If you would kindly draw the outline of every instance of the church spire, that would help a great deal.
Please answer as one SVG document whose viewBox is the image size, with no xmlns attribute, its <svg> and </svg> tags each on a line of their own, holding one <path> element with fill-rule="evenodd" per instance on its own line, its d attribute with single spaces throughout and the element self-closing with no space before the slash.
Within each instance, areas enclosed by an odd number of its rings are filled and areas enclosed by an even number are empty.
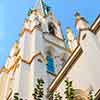
<svg viewBox="0 0 100 100">
<path fill-rule="evenodd" d="M 50 7 L 42 0 L 38 0 L 36 3 L 35 7 L 34 8 L 38 10 L 40 10 L 40 11 L 44 16 L 47 15 L 50 10 Z"/>
<path fill-rule="evenodd" d="M 32 14 L 33 10 L 39 10 L 42 14 L 44 16 L 48 15 L 49 10 L 50 12 L 50 7 L 42 0 L 37 0 L 37 1 L 34 7 L 30 8 L 27 15 L 30 16 Z"/>
<path fill-rule="evenodd" d="M 88 29 L 89 27 L 88 22 L 85 18 L 81 16 L 79 12 L 76 12 L 75 17 L 75 25 L 78 31 L 78 32 L 83 29 Z"/>
</svg>

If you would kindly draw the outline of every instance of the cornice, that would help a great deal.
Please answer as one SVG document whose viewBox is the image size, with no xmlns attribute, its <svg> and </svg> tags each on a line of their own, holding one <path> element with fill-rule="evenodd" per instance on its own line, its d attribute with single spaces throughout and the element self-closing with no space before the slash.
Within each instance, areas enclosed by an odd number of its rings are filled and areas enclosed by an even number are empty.
<svg viewBox="0 0 100 100">
<path fill-rule="evenodd" d="M 36 52 L 30 59 L 29 61 L 26 60 L 22 58 L 19 54 L 20 53 L 18 53 L 14 64 L 8 69 L 4 67 L 0 70 L 0 75 L 3 71 L 4 72 L 8 74 L 12 69 L 13 71 L 14 72 L 15 72 L 17 68 L 16 64 L 17 65 L 19 61 L 20 60 L 25 63 L 27 64 L 31 64 L 34 58 L 41 54 L 41 52 Z"/>
<path fill-rule="evenodd" d="M 64 51 L 68 51 L 69 53 L 73 53 L 69 50 L 71 49 L 65 48 L 63 47 L 58 44 L 51 41 L 46 38 L 45 35 L 47 33 L 46 31 L 43 35 L 44 40 L 52 44 L 53 45 L 58 47 L 59 48 L 63 49 Z"/>
<path fill-rule="evenodd" d="M 52 36 L 63 42 L 64 42 L 64 40 L 56 35 L 57 34 L 52 35 L 51 33 Z M 43 32 L 43 34 L 49 34 L 49 32 Z"/>
<path fill-rule="evenodd" d="M 16 67 L 16 63 L 17 64 L 21 57 L 19 56 L 18 56 L 15 61 L 15 62 L 9 69 L 4 67 L 0 70 L 0 74 L 3 72 L 7 73 L 7 74 Z"/>
<path fill-rule="evenodd" d="M 90 28 L 92 32 L 96 34 L 98 30 L 100 27 L 100 14 L 99 14 L 93 23 Z"/>
<path fill-rule="evenodd" d="M 64 41 L 64 40 L 56 35 L 54 35 L 56 38 L 62 41 Z"/>
<path fill-rule="evenodd" d="M 34 54 L 29 61 L 22 58 L 21 57 L 21 61 L 27 64 L 31 64 L 34 58 L 41 54 L 41 52 L 38 52 Z"/>
<path fill-rule="evenodd" d="M 96 92 L 95 96 L 95 100 L 99 100 L 100 96 L 100 89 Z"/>
<path fill-rule="evenodd" d="M 20 33 L 20 37 L 22 37 L 23 36 L 25 32 L 29 32 L 27 33 L 32 34 L 33 31 L 37 29 L 38 30 L 42 31 L 40 27 L 40 25 L 37 25 L 32 28 L 34 29 L 30 29 L 24 28 Z"/>
</svg>

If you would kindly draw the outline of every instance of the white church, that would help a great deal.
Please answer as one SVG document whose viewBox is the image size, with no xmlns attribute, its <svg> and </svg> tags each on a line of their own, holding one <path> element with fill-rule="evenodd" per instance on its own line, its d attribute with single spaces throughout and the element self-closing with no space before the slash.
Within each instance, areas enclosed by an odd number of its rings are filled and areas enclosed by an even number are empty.
<svg viewBox="0 0 100 100">
<path fill-rule="evenodd" d="M 10 53 L 8 57 L 5 65 L 0 70 L 0 100 L 16 100 L 18 99 L 13 99 L 14 94 L 19 94 L 20 99 L 17 100 L 34 100 L 32 94 L 33 94 L 33 90 L 36 84 L 36 80 L 40 78 L 44 80 L 44 95 L 42 100 L 54 100 L 54 99 L 50 97 L 49 93 L 54 93 L 59 92 L 62 97 L 63 98 L 58 100 L 67 100 L 64 95 L 65 87 L 65 82 L 64 82 L 67 78 L 73 81 L 73 86 L 75 89 L 76 93 L 76 97 L 80 98 L 74 100 L 89 100 L 88 97 L 88 92 L 89 88 L 93 88 L 94 100 L 100 100 L 100 15 L 98 15 L 98 16 L 91 26 L 89 26 L 87 20 L 78 13 L 76 13 L 75 18 L 75 26 L 78 32 L 78 37 L 76 38 L 75 39 L 74 34 L 70 27 L 67 27 L 66 32 L 66 37 L 67 39 L 65 40 L 63 35 L 60 23 L 53 14 L 49 7 L 41 0 L 38 0 L 33 8 L 29 10 L 28 15 L 24 22 L 22 29 L 20 33 L 19 40 L 16 41 L 12 47 Z"/>
</svg>

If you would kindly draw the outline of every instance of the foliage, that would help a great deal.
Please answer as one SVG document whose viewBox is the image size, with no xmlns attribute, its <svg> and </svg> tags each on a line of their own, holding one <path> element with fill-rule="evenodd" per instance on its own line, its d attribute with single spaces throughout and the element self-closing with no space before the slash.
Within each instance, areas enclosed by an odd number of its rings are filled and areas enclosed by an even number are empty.
<svg viewBox="0 0 100 100">
<path fill-rule="evenodd" d="M 14 100 L 19 100 L 19 96 L 18 98 L 19 94 L 20 93 L 14 93 Z"/>
<path fill-rule="evenodd" d="M 74 90 L 75 92 L 75 90 L 72 85 L 72 81 L 69 81 L 68 79 L 66 80 L 65 81 L 66 85 L 64 95 L 65 93 L 65 98 L 68 100 L 73 100 L 75 96 Z"/>
<path fill-rule="evenodd" d="M 36 87 L 34 89 L 34 93 L 32 94 L 35 100 L 42 100 L 44 93 L 43 86 L 44 82 L 43 79 L 37 79 Z"/>
<path fill-rule="evenodd" d="M 19 98 L 19 93 L 14 93 L 14 100 L 24 100 L 21 98 Z"/>
<path fill-rule="evenodd" d="M 55 93 L 54 96 L 54 100 L 62 100 L 62 98 L 60 94 L 61 93 Z"/>
<path fill-rule="evenodd" d="M 93 94 L 93 90 L 90 90 L 89 93 L 89 100 L 94 100 L 94 99 L 93 96 L 94 98 Z"/>
</svg>

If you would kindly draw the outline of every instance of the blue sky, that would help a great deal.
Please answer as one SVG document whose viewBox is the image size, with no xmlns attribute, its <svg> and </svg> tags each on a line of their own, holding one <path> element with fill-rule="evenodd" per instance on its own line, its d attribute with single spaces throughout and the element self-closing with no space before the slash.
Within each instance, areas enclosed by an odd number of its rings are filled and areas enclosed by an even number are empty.
<svg viewBox="0 0 100 100">
<path fill-rule="evenodd" d="M 0 0 L 0 66 L 3 66 L 5 63 L 7 56 L 9 55 L 10 49 L 15 40 L 18 39 L 19 34 L 21 27 L 22 29 L 23 22 L 26 16 L 28 9 L 32 7 L 36 1 L 37 0 Z M 98 14 L 100 14 L 100 0 L 45 0 L 50 7 L 51 5 L 51 8 L 53 12 L 57 18 L 61 23 L 62 28 L 64 35 L 67 26 L 70 26 L 75 33 L 76 36 L 77 34 L 77 33 L 76 29 L 74 25 L 74 13 L 77 11 L 79 11 L 83 17 L 84 15 L 86 19 L 87 19 L 90 24 L 91 25 L 93 21 L 94 21 Z"/>
</svg>

